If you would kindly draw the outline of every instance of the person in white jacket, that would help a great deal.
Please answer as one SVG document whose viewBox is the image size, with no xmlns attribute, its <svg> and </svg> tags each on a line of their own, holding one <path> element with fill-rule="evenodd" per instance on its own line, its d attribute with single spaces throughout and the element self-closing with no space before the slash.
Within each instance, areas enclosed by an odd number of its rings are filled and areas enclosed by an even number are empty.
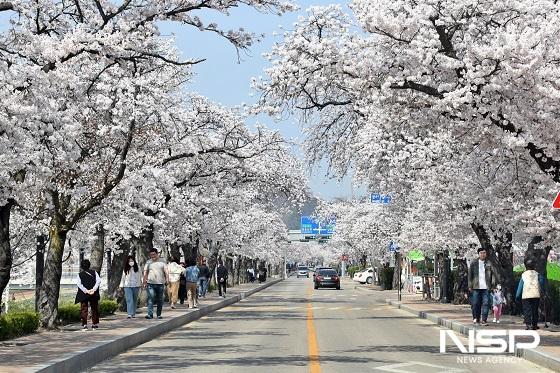
<svg viewBox="0 0 560 373">
<path fill-rule="evenodd" d="M 138 265 L 134 256 L 130 255 L 125 260 L 124 270 L 121 279 L 120 287 L 124 289 L 124 292 L 126 301 L 128 318 L 134 318 L 136 314 L 139 290 L 142 285 L 142 275 L 139 269 Z"/>
<path fill-rule="evenodd" d="M 179 264 L 179 258 L 173 258 L 173 260 L 169 263 L 167 268 L 169 274 L 168 295 L 170 303 L 171 308 L 175 310 L 175 305 L 177 304 L 178 298 L 178 294 L 180 283 L 180 278 L 181 274 L 185 271 L 185 268 Z"/>
</svg>

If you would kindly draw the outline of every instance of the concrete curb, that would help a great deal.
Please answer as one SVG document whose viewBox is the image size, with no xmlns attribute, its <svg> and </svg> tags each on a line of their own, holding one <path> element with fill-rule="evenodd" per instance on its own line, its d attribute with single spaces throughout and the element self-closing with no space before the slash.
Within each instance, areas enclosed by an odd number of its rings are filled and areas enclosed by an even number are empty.
<svg viewBox="0 0 560 373">
<path fill-rule="evenodd" d="M 184 314 L 159 323 L 131 334 L 117 339 L 99 343 L 91 348 L 82 350 L 74 351 L 60 358 L 55 359 L 41 365 L 37 365 L 26 371 L 46 373 L 69 373 L 86 370 L 98 363 L 102 361 L 115 356 L 129 349 L 149 341 L 184 325 L 199 319 L 204 316 L 223 308 L 238 302 L 247 297 L 282 281 L 284 279 L 275 279 L 260 286 L 238 294 L 230 298 L 224 299 L 214 304 L 202 307 Z"/>
<path fill-rule="evenodd" d="M 386 300 L 386 303 L 410 313 L 420 318 L 426 319 L 438 325 L 445 327 L 463 335 L 468 336 L 469 330 L 473 330 L 474 328 L 436 315 L 436 314 L 416 310 L 397 301 L 390 300 Z M 515 355 L 526 360 L 553 371 L 560 372 L 560 359 L 559 359 L 544 352 L 533 349 L 529 350 L 515 348 Z"/>
</svg>

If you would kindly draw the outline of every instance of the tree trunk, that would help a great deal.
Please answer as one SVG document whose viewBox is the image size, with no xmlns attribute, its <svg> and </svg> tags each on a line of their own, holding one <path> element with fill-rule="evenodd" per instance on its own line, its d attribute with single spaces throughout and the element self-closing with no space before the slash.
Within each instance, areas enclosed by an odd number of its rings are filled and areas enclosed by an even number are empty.
<svg viewBox="0 0 560 373">
<path fill-rule="evenodd" d="M 513 309 L 515 294 L 515 286 L 513 274 L 513 257 L 512 232 L 506 232 L 495 236 L 495 240 L 496 258 L 498 266 L 498 272 L 495 285 L 500 284 L 502 285 L 502 290 L 506 298 L 507 302 L 505 306 L 505 311 L 512 313 Z"/>
<path fill-rule="evenodd" d="M 228 271 L 228 286 L 231 287 L 235 286 L 235 277 L 233 265 L 233 259 L 228 256 L 230 255 L 228 255 L 225 260 L 226 262 L 226 267 Z"/>
<path fill-rule="evenodd" d="M 455 261 L 457 264 L 457 271 L 455 276 L 455 280 L 453 286 L 453 304 L 469 304 L 468 293 L 468 271 L 467 262 L 465 258 L 459 258 L 457 253 Z"/>
<path fill-rule="evenodd" d="M 180 260 L 181 256 L 181 245 L 180 245 L 177 243 L 171 243 L 169 246 L 170 255 L 172 259 L 176 259 Z"/>
<path fill-rule="evenodd" d="M 235 267 L 236 271 L 236 284 L 239 285 L 242 283 L 241 272 L 242 274 L 242 261 L 241 256 L 236 256 L 236 263 Z"/>
<path fill-rule="evenodd" d="M 149 258 L 149 251 L 154 247 L 153 244 L 154 234 L 152 225 L 142 229 L 140 236 L 138 237 L 132 236 L 129 242 L 129 249 L 132 255 L 136 257 L 138 264 L 142 269 L 146 262 Z"/>
<path fill-rule="evenodd" d="M 40 318 L 42 326 L 46 328 L 53 328 L 57 323 L 57 317 L 60 283 L 62 272 L 62 264 L 65 242 L 67 237 L 68 229 L 64 225 L 64 218 L 59 214 L 55 214 L 50 223 L 49 232 L 49 246 L 46 259 L 44 276 L 41 288 L 39 302 Z"/>
<path fill-rule="evenodd" d="M 39 312 L 39 308 L 40 290 L 42 285 L 44 273 L 44 256 L 46 244 L 47 236 L 45 235 L 40 235 L 36 237 L 36 257 L 35 280 L 35 312 Z"/>
<path fill-rule="evenodd" d="M 450 303 L 451 299 L 451 280 L 449 250 L 444 250 L 438 257 L 439 276 L 440 292 L 440 302 L 445 303 Z"/>
<path fill-rule="evenodd" d="M 2 299 L 2 295 L 9 282 L 10 278 L 11 269 L 13 262 L 10 241 L 10 231 L 9 226 L 11 211 L 14 203 L 13 200 L 9 200 L 6 204 L 0 207 L 0 299 Z"/>
<path fill-rule="evenodd" d="M 108 282 L 107 297 L 112 299 L 116 299 L 119 303 L 122 298 L 122 294 L 120 294 L 119 287 L 121 280 L 124 268 L 125 260 L 128 255 L 129 249 L 129 242 L 122 240 L 117 249 L 113 253 L 113 258 L 111 263 L 111 267 L 108 269 L 111 275 Z"/>
<path fill-rule="evenodd" d="M 104 242 L 105 236 L 105 232 L 104 228 L 102 224 L 98 224 L 95 229 L 94 237 L 95 237 L 94 241 L 92 245 L 91 254 L 90 256 L 91 268 L 99 273 L 101 273 L 104 258 L 105 250 L 105 246 Z"/>
<path fill-rule="evenodd" d="M 197 234 L 195 238 L 191 238 L 191 240 L 184 245 L 183 246 L 183 254 L 185 262 L 186 263 L 191 262 L 191 261 L 195 263 L 197 262 L 198 254 L 198 250 L 200 242 L 200 239 Z"/>
</svg>

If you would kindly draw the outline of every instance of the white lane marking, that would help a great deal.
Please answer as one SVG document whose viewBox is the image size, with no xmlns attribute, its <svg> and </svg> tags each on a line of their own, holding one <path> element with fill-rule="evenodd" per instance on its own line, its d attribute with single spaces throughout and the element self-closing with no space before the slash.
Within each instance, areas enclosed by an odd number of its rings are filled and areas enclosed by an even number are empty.
<svg viewBox="0 0 560 373">
<path fill-rule="evenodd" d="M 416 373 L 416 370 L 411 370 L 399 369 L 402 368 L 411 368 L 414 366 L 419 366 L 433 368 L 437 368 L 441 370 L 435 371 L 434 369 L 434 373 L 454 373 L 467 372 L 467 369 L 458 368 L 454 368 L 438 365 L 421 362 L 412 361 L 412 362 L 401 363 L 388 365 L 379 367 L 374 367 L 371 369 L 378 370 L 396 373 Z"/>
</svg>

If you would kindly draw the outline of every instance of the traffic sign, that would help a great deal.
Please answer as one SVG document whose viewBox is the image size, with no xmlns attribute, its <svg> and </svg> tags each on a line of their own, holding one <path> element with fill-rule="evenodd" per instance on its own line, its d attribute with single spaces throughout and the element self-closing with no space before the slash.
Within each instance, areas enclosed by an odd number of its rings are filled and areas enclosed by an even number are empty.
<svg viewBox="0 0 560 373">
<path fill-rule="evenodd" d="M 328 220 L 322 221 L 318 221 L 312 217 L 306 216 L 301 216 L 301 223 L 300 227 L 302 235 L 313 235 L 317 236 L 321 235 L 328 236 L 332 236 L 334 232 L 335 220 L 334 218 Z"/>
<path fill-rule="evenodd" d="M 391 241 L 389 245 L 389 251 L 391 252 L 395 252 L 399 250 L 399 248 L 397 244 L 395 242 Z"/>
<path fill-rule="evenodd" d="M 556 198 L 553 203 L 553 208 L 558 209 L 560 209 L 560 192 L 559 192 L 556 197 Z"/>
<path fill-rule="evenodd" d="M 371 203 L 382 204 L 390 204 L 392 200 L 392 196 L 389 194 L 371 193 L 370 198 Z"/>
</svg>

